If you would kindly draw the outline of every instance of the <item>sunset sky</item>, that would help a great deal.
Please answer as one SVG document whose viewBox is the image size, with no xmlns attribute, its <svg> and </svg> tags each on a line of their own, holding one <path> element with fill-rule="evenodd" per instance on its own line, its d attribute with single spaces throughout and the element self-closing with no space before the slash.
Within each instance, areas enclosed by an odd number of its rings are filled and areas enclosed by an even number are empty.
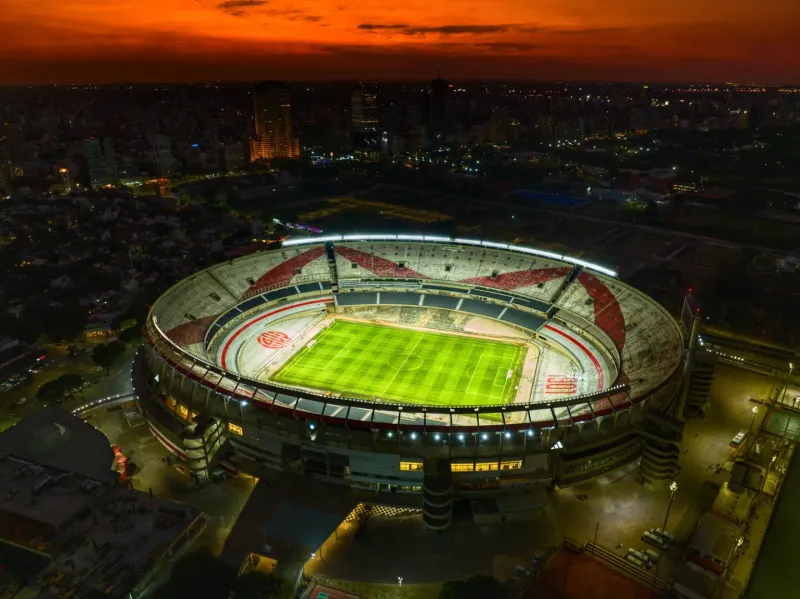
<svg viewBox="0 0 800 599">
<path fill-rule="evenodd" d="M 356 2 L 347 0 L 0 0 L 0 83 L 155 81 L 226 79 L 429 79 L 440 69 L 447 79 L 544 79 L 686 81 L 746 81 L 788 83 L 800 81 L 800 0 L 671 0 L 665 3 L 624 0 L 380 0 Z"/>
</svg>

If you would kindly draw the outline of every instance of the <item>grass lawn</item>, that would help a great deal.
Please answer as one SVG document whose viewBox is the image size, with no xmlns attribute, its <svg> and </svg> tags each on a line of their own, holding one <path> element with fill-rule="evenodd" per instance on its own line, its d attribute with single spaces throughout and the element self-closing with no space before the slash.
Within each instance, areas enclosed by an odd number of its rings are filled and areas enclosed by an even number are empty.
<svg viewBox="0 0 800 599">
<path fill-rule="evenodd" d="M 329 391 L 356 398 L 378 398 L 391 401 L 449 406 L 503 404 L 513 401 L 526 351 L 522 345 L 430 332 L 422 332 L 379 325 L 337 321 L 317 336 L 312 346 L 303 348 L 275 373 L 272 379 L 278 382 Z"/>
</svg>

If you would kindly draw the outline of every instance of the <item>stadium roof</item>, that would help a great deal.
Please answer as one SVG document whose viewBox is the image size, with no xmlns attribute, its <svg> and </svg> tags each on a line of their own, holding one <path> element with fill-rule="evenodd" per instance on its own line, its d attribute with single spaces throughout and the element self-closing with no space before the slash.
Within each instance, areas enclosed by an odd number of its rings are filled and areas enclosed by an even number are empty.
<svg viewBox="0 0 800 599">
<path fill-rule="evenodd" d="M 118 477 L 112 470 L 114 455 L 108 440 L 102 433 L 86 422 L 66 411 L 55 407 L 45 407 L 12 427 L 0 435 L 0 455 L 8 454 L 24 460 L 30 460 L 43 465 L 70 472 L 102 482 L 111 482 Z"/>
</svg>

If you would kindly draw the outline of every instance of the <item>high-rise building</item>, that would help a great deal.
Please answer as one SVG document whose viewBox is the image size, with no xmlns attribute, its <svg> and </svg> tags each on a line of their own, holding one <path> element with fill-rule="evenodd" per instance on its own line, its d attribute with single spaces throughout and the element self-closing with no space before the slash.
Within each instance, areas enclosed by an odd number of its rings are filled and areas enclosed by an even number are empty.
<svg viewBox="0 0 800 599">
<path fill-rule="evenodd" d="M 293 136 L 290 92 L 282 82 L 263 82 L 256 85 L 253 96 L 255 135 L 251 141 L 251 161 L 255 162 L 275 158 L 295 158 L 300 156 L 299 140 Z"/>
<path fill-rule="evenodd" d="M 59 173 L 63 187 L 64 193 L 69 193 L 73 188 L 73 182 L 68 168 L 64 167 L 59 169 Z"/>
<path fill-rule="evenodd" d="M 371 132 L 378 130 L 378 108 L 377 104 L 378 92 L 377 86 L 373 84 L 362 84 L 359 88 L 354 91 L 351 98 L 351 106 L 352 128 L 354 132 Z"/>
<path fill-rule="evenodd" d="M 431 81 L 428 126 L 428 134 L 431 143 L 438 144 L 443 142 L 446 132 L 447 112 L 448 94 L 449 88 L 447 82 L 439 76 Z"/>
<path fill-rule="evenodd" d="M 243 144 L 239 142 L 225 144 L 223 149 L 224 167 L 226 171 L 233 171 L 241 169 L 245 163 L 245 150 Z"/>
<path fill-rule="evenodd" d="M 161 176 L 167 176 L 171 173 L 175 160 L 172 154 L 170 141 L 168 137 L 163 135 L 156 135 L 154 143 L 154 160 Z"/>
<path fill-rule="evenodd" d="M 82 146 L 83 154 L 87 163 L 89 177 L 91 186 L 97 188 L 113 184 L 112 174 L 106 159 L 101 142 L 97 138 L 93 138 L 84 141 Z"/>
</svg>

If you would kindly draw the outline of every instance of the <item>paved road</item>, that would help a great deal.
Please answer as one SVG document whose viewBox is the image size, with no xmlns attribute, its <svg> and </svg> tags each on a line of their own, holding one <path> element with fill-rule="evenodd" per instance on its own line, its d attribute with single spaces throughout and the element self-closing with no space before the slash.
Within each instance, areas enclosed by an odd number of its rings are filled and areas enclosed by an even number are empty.
<svg viewBox="0 0 800 599">
<path fill-rule="evenodd" d="M 69 358 L 64 350 L 56 347 L 48 347 L 48 358 L 57 360 L 66 359 L 68 363 L 59 367 L 46 368 L 36 375 L 32 383 L 19 389 L 0 394 L 0 422 L 12 423 L 21 420 L 39 410 L 44 404 L 35 397 L 40 385 L 66 374 L 77 374 L 83 376 L 85 380 L 93 382 L 91 386 L 84 389 L 76 397 L 64 400 L 59 406 L 69 411 L 91 400 L 132 391 L 130 373 L 134 348 L 129 348 L 121 359 L 111 368 L 109 373 L 92 371 L 96 368 L 89 354 L 81 354 L 74 358 Z M 15 402 L 24 397 L 26 401 L 20 405 Z"/>
</svg>

